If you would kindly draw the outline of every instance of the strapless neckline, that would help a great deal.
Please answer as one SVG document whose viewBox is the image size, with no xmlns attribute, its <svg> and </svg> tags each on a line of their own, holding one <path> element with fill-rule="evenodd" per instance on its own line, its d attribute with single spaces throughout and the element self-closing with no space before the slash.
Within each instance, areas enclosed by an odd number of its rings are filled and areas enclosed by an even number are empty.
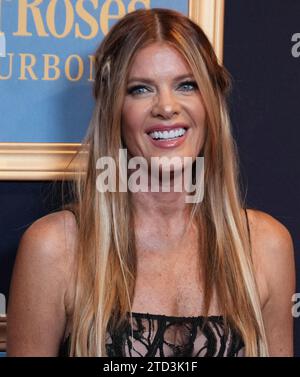
<svg viewBox="0 0 300 377">
<path fill-rule="evenodd" d="M 221 320 L 223 319 L 223 315 L 210 315 L 206 316 L 202 315 L 194 316 L 177 316 L 161 314 L 157 314 L 145 312 L 144 313 L 140 312 L 132 312 L 132 316 L 135 317 L 156 319 L 154 318 L 162 319 L 166 319 L 177 320 L 175 319 L 182 320 L 202 320 L 206 318 L 210 320 Z M 127 312 L 127 314 L 130 318 L 130 312 Z"/>
<path fill-rule="evenodd" d="M 229 327 L 229 332 L 225 331 L 225 321 L 223 315 L 174 316 L 144 312 L 132 312 L 132 325 L 129 311 L 127 311 L 127 323 L 124 328 L 120 328 L 114 332 L 108 331 L 108 335 L 106 343 L 106 352 L 108 357 L 112 357 L 159 356 L 163 357 L 170 356 L 187 356 L 191 357 L 210 356 L 243 356 L 244 352 L 243 348 L 244 344 L 242 337 L 234 329 Z M 59 356 L 69 356 L 70 334 L 69 334 L 60 345 Z"/>
</svg>

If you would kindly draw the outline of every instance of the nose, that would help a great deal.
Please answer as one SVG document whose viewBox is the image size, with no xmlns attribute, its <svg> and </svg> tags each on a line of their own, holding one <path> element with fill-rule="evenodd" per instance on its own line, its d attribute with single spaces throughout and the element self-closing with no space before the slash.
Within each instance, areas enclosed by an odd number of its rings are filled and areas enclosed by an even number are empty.
<svg viewBox="0 0 300 377">
<path fill-rule="evenodd" d="M 152 115 L 155 117 L 160 117 L 168 119 L 171 118 L 175 115 L 180 113 L 180 105 L 175 95 L 170 92 L 172 91 L 166 90 L 156 95 L 154 100 L 152 108 Z"/>
</svg>

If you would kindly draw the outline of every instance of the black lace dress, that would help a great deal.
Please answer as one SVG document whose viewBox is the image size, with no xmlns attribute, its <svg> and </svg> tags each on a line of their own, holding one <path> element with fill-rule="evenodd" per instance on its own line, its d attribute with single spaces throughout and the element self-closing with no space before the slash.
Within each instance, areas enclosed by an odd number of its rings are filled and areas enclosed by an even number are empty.
<svg viewBox="0 0 300 377">
<path fill-rule="evenodd" d="M 130 318 L 129 314 L 125 327 L 119 332 L 112 334 L 108 333 L 107 338 L 106 349 L 108 357 L 213 357 L 229 357 L 244 356 L 245 349 L 243 340 L 239 334 L 233 329 L 229 328 L 228 332 L 225 331 L 224 321 L 222 316 L 213 316 L 205 317 L 201 316 L 193 317 L 181 317 L 144 313 L 140 313 L 132 312 L 133 326 L 131 330 Z M 70 340 L 68 336 L 59 348 L 59 356 L 68 356 Z M 246 209 L 244 209 L 245 212 L 249 238 L 250 234 L 249 223 Z"/>
<path fill-rule="evenodd" d="M 133 333 L 131 330 L 130 317 L 128 314 L 128 320 L 123 330 L 113 334 L 108 333 L 106 347 L 108 357 L 214 357 L 227 357 L 244 356 L 244 342 L 237 332 L 231 329 L 226 333 L 222 316 L 208 316 L 205 324 L 204 321 L 205 317 L 201 316 L 197 317 L 180 317 L 160 315 L 145 313 L 132 313 L 133 321 Z M 59 356 L 68 356 L 69 344 L 69 336 L 61 345 L 59 352 Z"/>
</svg>

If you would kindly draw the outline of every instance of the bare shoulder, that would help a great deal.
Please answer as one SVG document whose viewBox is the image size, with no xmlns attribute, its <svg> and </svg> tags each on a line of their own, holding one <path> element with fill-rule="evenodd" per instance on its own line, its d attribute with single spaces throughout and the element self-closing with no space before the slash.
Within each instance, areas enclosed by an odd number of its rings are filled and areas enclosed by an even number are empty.
<svg viewBox="0 0 300 377">
<path fill-rule="evenodd" d="M 65 210 L 61 210 L 44 216 L 35 221 L 24 233 L 21 240 L 18 252 L 20 259 L 29 258 L 32 263 L 35 262 L 50 270 L 53 277 L 63 281 L 66 283 L 66 288 L 70 287 L 69 283 L 74 269 L 74 260 L 76 247 L 77 227 L 75 216 L 71 211 Z M 27 256 L 21 255 L 28 252 Z"/>
<path fill-rule="evenodd" d="M 288 229 L 279 221 L 271 215 L 259 210 L 247 209 L 250 228 L 251 239 L 256 247 L 260 246 L 260 248 L 254 248 L 258 257 L 272 258 L 289 258 L 293 251 L 293 244 L 291 235 Z"/>
<path fill-rule="evenodd" d="M 289 283 L 291 290 L 294 283 L 295 268 L 294 259 L 294 251 L 292 238 L 290 233 L 286 226 L 269 214 L 258 210 L 248 209 L 247 212 L 249 221 L 254 263 L 257 270 L 266 282 L 268 290 L 268 296 L 282 288 L 283 283 L 285 287 Z"/>
<path fill-rule="evenodd" d="M 54 212 L 44 216 L 36 220 L 26 231 L 23 236 L 26 240 L 30 240 L 33 242 L 39 242 L 45 244 L 45 250 L 49 249 L 56 245 L 60 245 L 59 250 L 63 250 L 62 245 L 67 242 L 65 246 L 70 250 L 71 243 L 76 235 L 77 227 L 75 218 L 72 212 L 65 210 Z"/>
<path fill-rule="evenodd" d="M 54 264 L 60 266 L 59 270 L 68 265 L 74 256 L 74 249 L 76 237 L 76 221 L 73 214 L 69 211 L 63 210 L 46 215 L 38 219 L 29 226 L 22 236 L 19 245 L 17 256 L 17 258 L 29 258 L 33 261 L 34 260 L 48 263 L 49 267 Z M 57 270 L 53 269 L 53 273 Z"/>
<path fill-rule="evenodd" d="M 247 210 L 249 221 L 255 270 L 258 278 L 259 288 L 264 287 L 266 293 L 262 312 L 269 349 L 270 356 L 293 356 L 293 329 L 292 306 L 292 297 L 295 291 L 295 272 L 294 251 L 292 238 L 288 229 L 279 221 L 270 215 L 264 212 L 255 210 Z"/>
<path fill-rule="evenodd" d="M 66 302 L 66 298 L 70 283 L 73 266 L 76 235 L 76 222 L 74 216 L 71 212 L 64 210 L 47 215 L 35 221 L 24 233 L 20 241 L 15 262 L 11 281 L 8 308 L 7 349 L 9 356 L 53 356 L 57 355 L 59 344 L 63 337 L 68 316 Z"/>
<path fill-rule="evenodd" d="M 22 238 L 26 238 L 26 240 L 38 241 L 43 242 L 44 239 L 47 244 L 50 242 L 50 245 L 60 242 L 64 241 L 67 234 L 75 235 L 76 231 L 76 221 L 73 213 L 67 210 L 62 210 L 60 211 L 54 212 L 44 216 L 38 219 L 29 226 L 24 234 Z"/>
</svg>

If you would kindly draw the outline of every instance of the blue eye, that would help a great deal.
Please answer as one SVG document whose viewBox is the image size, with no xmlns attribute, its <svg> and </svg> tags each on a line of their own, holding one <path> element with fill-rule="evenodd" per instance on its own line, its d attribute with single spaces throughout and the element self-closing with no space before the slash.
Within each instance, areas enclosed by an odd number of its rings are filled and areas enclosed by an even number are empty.
<svg viewBox="0 0 300 377">
<path fill-rule="evenodd" d="M 147 91 L 147 88 L 146 87 L 141 85 L 136 85 L 138 86 L 134 86 L 130 88 L 128 88 L 127 93 L 132 95 L 136 95 L 146 93 L 143 91 L 139 91 L 142 89 L 146 89 Z"/>
<path fill-rule="evenodd" d="M 180 88 L 185 88 L 183 87 L 187 88 L 182 91 L 189 91 L 198 89 L 197 83 L 194 81 L 187 81 L 185 82 L 184 82 L 180 84 Z"/>
<path fill-rule="evenodd" d="M 136 85 L 132 87 L 129 87 L 127 90 L 127 94 L 134 96 L 135 96 L 147 93 L 149 90 L 150 89 L 143 85 Z M 183 91 L 184 92 L 188 92 L 193 91 L 198 89 L 197 83 L 194 81 L 185 81 L 179 85 L 179 89 Z"/>
</svg>

